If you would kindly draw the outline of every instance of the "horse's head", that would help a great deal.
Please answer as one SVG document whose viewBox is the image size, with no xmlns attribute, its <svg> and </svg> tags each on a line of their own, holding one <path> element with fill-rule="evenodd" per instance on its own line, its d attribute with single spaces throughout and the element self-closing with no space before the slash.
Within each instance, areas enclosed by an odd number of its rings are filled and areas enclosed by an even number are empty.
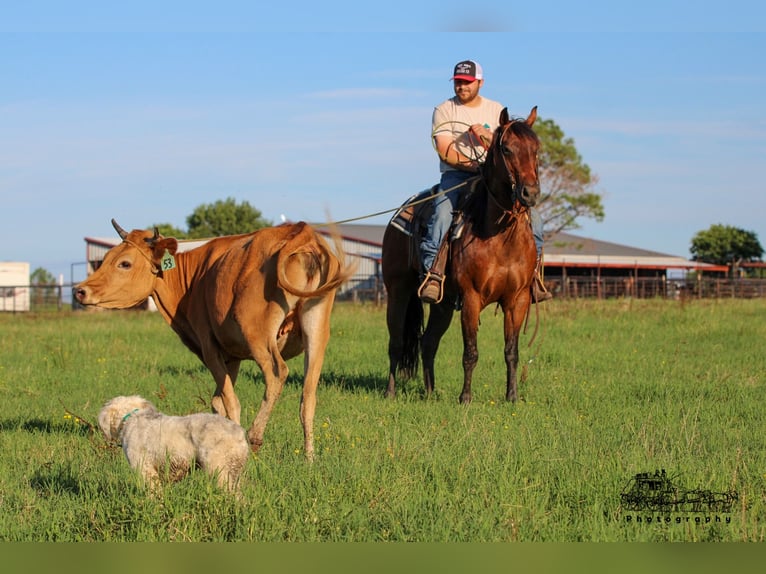
<svg viewBox="0 0 766 574">
<path fill-rule="evenodd" d="M 525 120 L 510 118 L 506 107 L 500 114 L 499 126 L 495 132 L 482 173 L 490 191 L 498 202 L 510 209 L 517 200 L 526 207 L 534 206 L 539 199 L 540 191 L 538 172 L 538 154 L 540 142 L 532 127 L 537 117 L 536 105 Z"/>
</svg>

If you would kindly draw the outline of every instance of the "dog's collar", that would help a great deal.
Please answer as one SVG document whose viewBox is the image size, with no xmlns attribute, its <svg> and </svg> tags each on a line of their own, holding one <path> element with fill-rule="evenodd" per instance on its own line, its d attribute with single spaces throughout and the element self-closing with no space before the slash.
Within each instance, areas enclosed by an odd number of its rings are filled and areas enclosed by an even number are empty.
<svg viewBox="0 0 766 574">
<path fill-rule="evenodd" d="M 128 418 L 140 410 L 137 408 L 135 409 L 123 416 L 122 421 L 123 424 Z"/>
<path fill-rule="evenodd" d="M 122 417 L 121 421 L 117 429 L 117 436 L 120 436 L 123 429 L 124 425 L 128 418 L 129 418 L 140 410 L 139 408 L 135 408 Z"/>
</svg>

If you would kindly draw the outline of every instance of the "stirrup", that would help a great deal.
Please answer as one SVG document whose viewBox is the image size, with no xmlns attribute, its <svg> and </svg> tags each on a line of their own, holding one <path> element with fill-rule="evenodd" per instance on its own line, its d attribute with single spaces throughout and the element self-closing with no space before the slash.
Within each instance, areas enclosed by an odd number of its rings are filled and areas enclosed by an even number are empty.
<svg viewBox="0 0 766 574">
<path fill-rule="evenodd" d="M 530 287 L 531 291 L 531 303 L 535 304 L 549 300 L 553 298 L 553 294 L 546 288 L 543 278 L 542 267 L 542 253 L 537 255 L 536 263 L 535 264 L 534 277 Z"/>
<path fill-rule="evenodd" d="M 539 276 L 536 276 L 531 287 L 531 303 L 534 304 L 540 303 L 548 300 L 553 299 L 553 294 L 549 291 L 547 289 L 544 284 L 539 278 Z"/>
<path fill-rule="evenodd" d="M 445 277 L 437 273 L 430 271 L 428 271 L 417 292 L 418 297 L 426 303 L 437 304 L 441 302 L 443 298 L 443 288 Z"/>
<path fill-rule="evenodd" d="M 543 280 L 542 274 L 540 269 L 541 259 L 542 258 L 538 257 L 535 268 L 533 281 L 530 287 L 531 291 L 531 300 L 532 304 L 535 304 L 549 300 L 553 298 L 553 294 L 547 289 Z"/>
</svg>

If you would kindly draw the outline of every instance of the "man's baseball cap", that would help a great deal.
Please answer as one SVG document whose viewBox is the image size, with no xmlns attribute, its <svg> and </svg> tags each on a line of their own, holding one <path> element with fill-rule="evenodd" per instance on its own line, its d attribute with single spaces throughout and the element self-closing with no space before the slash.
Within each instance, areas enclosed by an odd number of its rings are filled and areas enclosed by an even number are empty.
<svg viewBox="0 0 766 574">
<path fill-rule="evenodd" d="M 470 60 L 464 60 L 455 65 L 452 80 L 464 80 L 471 81 L 483 79 L 483 72 L 481 67 L 477 62 Z"/>
</svg>

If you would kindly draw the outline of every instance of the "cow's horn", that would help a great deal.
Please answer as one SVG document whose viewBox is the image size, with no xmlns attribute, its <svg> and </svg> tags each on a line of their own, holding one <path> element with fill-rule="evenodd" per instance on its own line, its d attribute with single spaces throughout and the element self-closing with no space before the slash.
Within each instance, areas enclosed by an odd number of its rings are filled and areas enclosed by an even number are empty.
<svg viewBox="0 0 766 574">
<path fill-rule="evenodd" d="M 115 220 L 116 219 L 112 219 L 111 222 L 113 226 L 121 238 L 124 239 L 126 238 L 128 234 Z"/>
</svg>

